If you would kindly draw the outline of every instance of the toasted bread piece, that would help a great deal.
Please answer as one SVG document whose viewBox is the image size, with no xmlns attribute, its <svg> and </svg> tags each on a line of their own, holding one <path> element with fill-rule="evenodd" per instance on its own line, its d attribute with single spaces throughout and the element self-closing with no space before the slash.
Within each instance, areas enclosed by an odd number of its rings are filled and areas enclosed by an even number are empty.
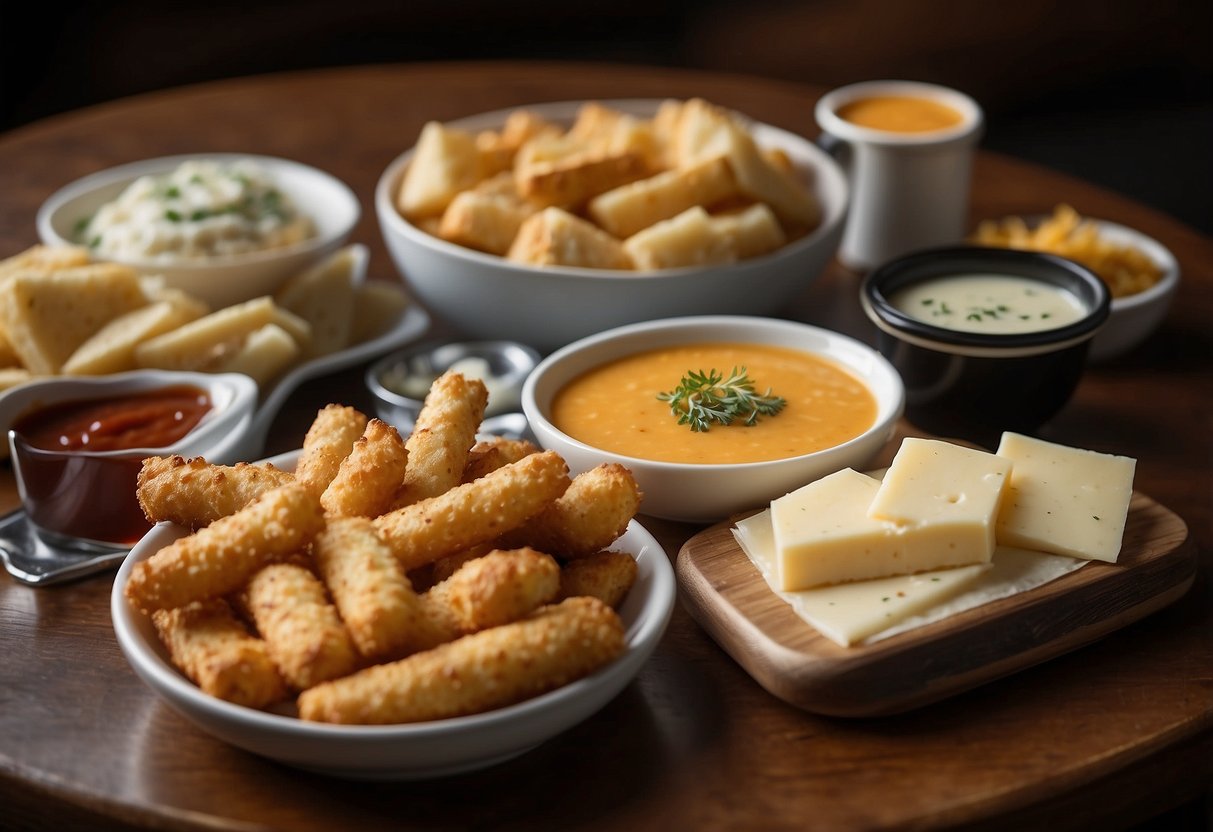
<svg viewBox="0 0 1213 832">
<path fill-rule="evenodd" d="M 0 280 L 22 271 L 34 271 L 49 272 L 64 268 L 87 265 L 90 261 L 90 255 L 88 249 L 78 246 L 54 246 L 36 245 L 13 256 L 0 260 Z"/>
<path fill-rule="evenodd" d="M 583 145 L 587 152 L 604 157 L 628 153 L 641 155 L 651 169 L 656 170 L 661 168 L 661 157 L 651 122 L 647 121 L 595 102 L 588 102 L 579 108 L 577 118 L 567 134 L 570 139 Z"/>
<path fill-rule="evenodd" d="M 229 355 L 215 370 L 222 372 L 236 372 L 251 376 L 262 388 L 280 375 L 300 358 L 301 350 L 297 342 L 291 334 L 275 323 L 269 323 L 248 334 L 239 348 Z"/>
<path fill-rule="evenodd" d="M 17 354 L 11 342 L 8 338 L 2 327 L 0 327 L 0 368 L 18 367 L 21 363 L 21 359 Z"/>
<path fill-rule="evenodd" d="M 623 246 L 637 268 L 643 270 L 728 263 L 736 260 L 737 256 L 728 239 L 717 231 L 708 214 L 698 205 L 670 219 L 659 222 L 624 240 Z"/>
<path fill-rule="evenodd" d="M 549 207 L 525 220 L 507 256 L 510 260 L 537 265 L 558 265 L 613 269 L 626 269 L 631 267 L 630 259 L 618 240 L 590 223 L 559 208 Z"/>
<path fill-rule="evenodd" d="M 758 203 L 742 210 L 711 217 L 711 223 L 715 231 L 726 240 L 740 260 L 768 253 L 781 247 L 787 243 L 787 236 L 774 214 L 766 204 Z"/>
<path fill-rule="evenodd" d="M 180 310 L 190 321 L 210 313 L 212 309 L 206 302 L 178 288 L 165 286 L 161 278 L 144 276 L 140 281 L 149 303 L 167 302 Z"/>
<path fill-rule="evenodd" d="M 278 319 L 279 308 L 268 295 L 224 308 L 139 344 L 135 350 L 136 363 L 141 367 L 181 370 L 214 370 L 239 351 L 246 337 L 252 332 Z"/>
<path fill-rule="evenodd" d="M 17 367 L 0 368 L 0 392 L 32 380 L 36 377 L 28 369 Z M 0 442 L 0 459 L 7 458 L 9 454 L 8 441 Z"/>
<path fill-rule="evenodd" d="M 136 368 L 135 349 L 139 343 L 176 328 L 199 316 L 191 317 L 184 307 L 174 305 L 169 301 L 159 301 L 114 318 L 76 349 L 63 365 L 62 373 L 69 375 L 84 375 L 118 373 Z"/>
<path fill-rule="evenodd" d="M 489 195 L 472 190 L 459 193 L 444 212 L 439 234 L 442 238 L 454 243 L 501 256 L 507 253 L 523 221 L 538 210 L 537 206 L 512 194 L 502 195 Z"/>
<path fill-rule="evenodd" d="M 329 354 L 345 348 L 350 344 L 355 282 L 364 270 L 367 253 L 363 246 L 346 246 L 314 266 L 291 278 L 275 295 L 276 304 L 309 323 L 310 333 L 303 353 L 309 357 Z"/>
<path fill-rule="evenodd" d="M 0 287 L 0 320 L 14 350 L 25 367 L 35 374 L 54 374 L 80 345 L 112 319 L 147 304 L 137 274 L 127 267 L 109 263 L 102 263 L 47 272 L 30 271 L 18 272 L 6 279 Z"/>
<path fill-rule="evenodd" d="M 360 343 L 379 336 L 397 323 L 410 303 L 408 295 L 400 284 L 381 280 L 368 280 L 355 288 L 352 317 L 351 343 Z"/>
<path fill-rule="evenodd" d="M 730 166 L 723 158 L 717 157 L 686 168 L 667 171 L 612 190 L 593 198 L 588 205 L 588 213 L 599 225 L 616 237 L 625 238 L 662 220 L 675 216 L 696 205 L 709 206 L 735 195 L 739 190 Z"/>
<path fill-rule="evenodd" d="M 541 136 L 526 143 L 519 151 L 515 160 L 515 179 L 519 196 L 544 206 L 577 207 L 596 195 L 644 177 L 650 172 L 644 155 L 634 152 L 624 152 L 605 155 L 587 152 L 581 144 L 566 137 L 556 138 Z"/>
<path fill-rule="evenodd" d="M 439 216 L 458 192 L 471 187 L 483 178 L 482 163 L 474 135 L 457 128 L 447 127 L 437 122 L 428 122 L 422 130 L 411 161 L 402 181 L 397 200 L 397 207 L 406 218 L 413 221 L 423 218 Z"/>
<path fill-rule="evenodd" d="M 677 148 L 679 126 L 684 103 L 674 99 L 665 99 L 659 106 L 651 122 L 651 130 L 660 162 L 660 167 L 665 169 L 678 167 Z"/>
<path fill-rule="evenodd" d="M 527 141 L 539 134 L 559 135 L 560 129 L 532 111 L 524 110 L 515 110 L 510 113 L 500 132 L 483 131 L 475 136 L 477 150 L 480 155 L 481 176 L 489 177 L 511 168 L 517 150 Z"/>
</svg>

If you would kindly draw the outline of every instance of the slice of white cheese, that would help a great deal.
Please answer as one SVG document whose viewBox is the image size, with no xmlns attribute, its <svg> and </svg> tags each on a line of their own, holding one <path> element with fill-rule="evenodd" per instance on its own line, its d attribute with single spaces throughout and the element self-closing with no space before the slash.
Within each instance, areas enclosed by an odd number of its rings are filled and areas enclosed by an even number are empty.
<svg viewBox="0 0 1213 832">
<path fill-rule="evenodd" d="M 742 549 L 775 593 L 790 605 L 800 617 L 826 637 L 844 647 L 860 643 L 872 643 L 949 617 L 964 611 L 1041 586 L 1086 564 L 1082 560 L 999 545 L 990 563 L 792 592 L 780 592 L 775 581 L 776 563 L 774 539 L 769 511 L 764 511 L 738 522 L 732 531 Z"/>
<path fill-rule="evenodd" d="M 995 529 L 1000 502 L 1013 465 L 997 455 L 937 440 L 906 438 L 902 443 L 868 508 L 869 518 L 908 526 L 918 536 L 930 536 L 932 545 L 938 549 L 936 566 L 990 561 L 995 545 Z"/>
<path fill-rule="evenodd" d="M 1056 444 L 1010 432 L 1004 432 L 997 454 L 1013 461 L 1013 468 L 997 523 L 998 540 L 1003 543 L 1087 559 L 1115 562 L 1119 555 L 1131 497 L 1136 461 L 1129 457 L 1105 454 Z"/>
</svg>

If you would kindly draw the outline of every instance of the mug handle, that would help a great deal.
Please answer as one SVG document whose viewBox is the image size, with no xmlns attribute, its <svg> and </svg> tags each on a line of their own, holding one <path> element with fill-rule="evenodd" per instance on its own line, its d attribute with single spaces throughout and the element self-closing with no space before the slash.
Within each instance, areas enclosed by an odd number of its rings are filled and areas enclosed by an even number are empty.
<svg viewBox="0 0 1213 832">
<path fill-rule="evenodd" d="M 850 158 L 850 145 L 843 140 L 833 135 L 822 131 L 816 141 L 817 146 L 831 156 L 841 165 L 845 167 L 849 164 Z"/>
</svg>

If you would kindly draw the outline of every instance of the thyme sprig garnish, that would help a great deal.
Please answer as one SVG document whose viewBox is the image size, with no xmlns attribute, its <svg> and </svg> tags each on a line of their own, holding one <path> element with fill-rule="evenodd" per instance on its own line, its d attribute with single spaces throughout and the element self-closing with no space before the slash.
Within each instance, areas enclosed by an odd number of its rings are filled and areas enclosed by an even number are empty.
<svg viewBox="0 0 1213 832">
<path fill-rule="evenodd" d="M 756 393 L 754 382 L 749 378 L 745 367 L 734 367 L 728 377 L 716 369 L 708 371 L 688 371 L 674 390 L 658 394 L 658 399 L 669 403 L 671 413 L 676 416 L 680 425 L 690 425 L 692 432 L 707 432 L 713 423 L 727 426 L 742 418 L 744 426 L 753 426 L 761 416 L 774 416 L 786 406 L 786 400 L 773 394 L 770 387 L 761 395 Z"/>
</svg>

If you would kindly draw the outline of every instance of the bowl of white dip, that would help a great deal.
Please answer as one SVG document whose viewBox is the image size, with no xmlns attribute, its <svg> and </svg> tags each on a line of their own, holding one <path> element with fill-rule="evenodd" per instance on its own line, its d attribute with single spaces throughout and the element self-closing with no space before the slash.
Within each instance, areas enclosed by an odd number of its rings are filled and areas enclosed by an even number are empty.
<svg viewBox="0 0 1213 832">
<path fill-rule="evenodd" d="M 861 287 L 861 304 L 876 328 L 877 347 L 901 374 L 906 390 L 906 418 L 929 432 L 981 442 L 995 442 L 1003 429 L 1031 433 L 1053 417 L 1068 401 L 1081 378 L 1091 341 L 1109 317 L 1110 294 L 1105 283 L 1093 272 L 1078 263 L 1049 254 L 1008 249 L 967 247 L 923 250 L 889 261 L 869 274 Z"/>
<path fill-rule="evenodd" d="M 160 275 L 167 286 L 182 289 L 218 308 L 273 292 L 287 279 L 339 248 L 348 238 L 361 213 L 359 200 L 343 182 L 320 170 L 291 160 L 246 154 L 199 154 L 156 158 L 107 169 L 75 181 L 53 194 L 41 207 L 36 220 L 40 239 L 46 244 L 87 246 L 94 258 L 128 265 L 145 275 Z"/>
</svg>

